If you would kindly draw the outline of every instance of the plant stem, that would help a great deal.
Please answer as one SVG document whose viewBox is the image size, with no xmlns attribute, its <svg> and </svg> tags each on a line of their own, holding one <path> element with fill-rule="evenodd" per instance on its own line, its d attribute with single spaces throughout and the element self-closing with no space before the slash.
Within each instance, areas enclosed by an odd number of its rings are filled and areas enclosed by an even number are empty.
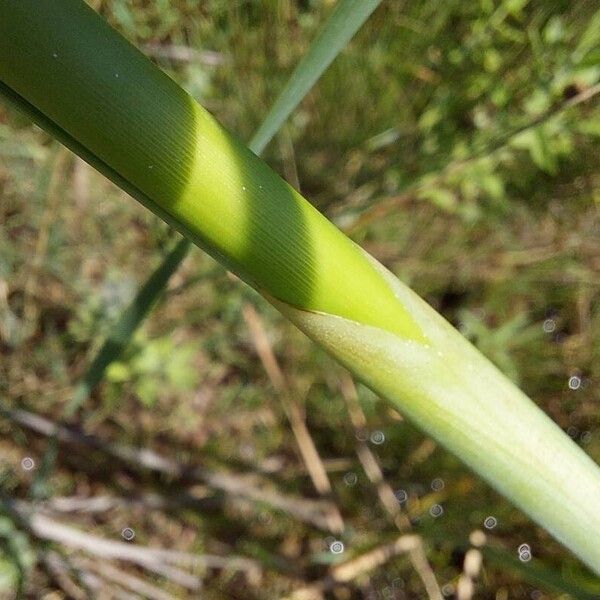
<svg viewBox="0 0 600 600">
<path fill-rule="evenodd" d="M 446 447 L 600 573 L 600 520 L 600 469 L 577 445 L 430 307 L 346 237 L 247 148 L 227 132 L 187 94 L 79 0 L 0 0 L 0 79 L 3 93 L 80 155 L 254 287 L 296 325 L 378 393 L 398 406 L 406 416 Z"/>
</svg>

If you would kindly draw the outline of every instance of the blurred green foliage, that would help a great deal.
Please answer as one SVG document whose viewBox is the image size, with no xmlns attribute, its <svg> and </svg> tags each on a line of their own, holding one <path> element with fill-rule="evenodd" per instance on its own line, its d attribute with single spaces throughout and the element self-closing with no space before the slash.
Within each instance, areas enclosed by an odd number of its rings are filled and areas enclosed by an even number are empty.
<svg viewBox="0 0 600 600">
<path fill-rule="evenodd" d="M 35 564 L 35 557 L 26 534 L 18 529 L 12 519 L 7 515 L 0 513 L 0 593 L 9 594 L 16 589 L 18 593 L 23 590 L 26 577 Z"/>
<path fill-rule="evenodd" d="M 199 375 L 193 364 L 193 359 L 197 351 L 197 344 L 190 342 L 183 344 L 177 344 L 171 337 L 164 337 L 148 340 L 141 333 L 132 343 L 129 353 L 124 356 L 122 360 L 113 362 L 107 370 L 106 377 L 109 382 L 116 384 L 127 382 L 131 382 L 133 391 L 145 406 L 149 408 L 153 406 L 160 395 L 164 396 L 171 391 L 187 391 L 192 390 L 198 385 Z M 111 393 L 117 398 L 121 396 L 122 390 L 118 388 Z"/>
<path fill-rule="evenodd" d="M 268 161 L 331 218 L 437 308 L 557 421 L 596 461 L 600 461 L 600 385 L 600 219 L 600 109 L 595 91 L 600 81 L 600 10 L 594 1 L 495 0 L 384 2 L 318 83 L 265 154 Z M 314 496 L 275 391 L 261 365 L 240 310 L 244 303 L 255 303 L 293 392 L 305 407 L 308 426 L 321 457 L 330 462 L 334 494 L 347 524 L 345 556 L 353 556 L 397 535 L 355 456 L 356 439 L 339 390 L 340 368 L 206 256 L 194 251 L 173 279 L 164 298 L 72 423 L 107 440 L 155 448 L 182 461 L 223 469 L 268 472 L 282 492 Z M 163 224 L 82 163 L 60 153 L 54 142 L 0 104 L 0 396 L 4 407 L 23 407 L 56 419 L 108 330 L 174 237 Z M 332 8 L 331 1 L 97 0 L 89 2 L 243 139 L 249 138 Z M 469 533 L 492 514 L 499 523 L 489 536 L 510 555 L 525 540 L 544 566 L 571 582 L 580 571 L 579 564 L 545 534 L 360 385 L 358 393 L 370 431 L 383 433 L 384 443 L 370 442 L 393 489 L 405 491 L 415 530 L 425 537 L 430 562 L 440 584 L 455 586 Z M 275 598 L 289 589 L 289 571 L 309 579 L 322 573 L 326 534 L 267 508 L 226 506 L 211 514 L 191 510 L 113 511 L 106 517 L 78 515 L 79 522 L 107 536 L 119 535 L 115 522 L 134 527 L 140 538 L 165 547 L 202 551 L 209 547 L 252 555 L 268 566 L 267 582 L 251 592 L 258 598 Z M 51 485 L 55 495 L 129 494 L 171 486 L 144 474 L 61 447 Z M 19 467 L 22 455 L 43 456 L 47 441 L 3 420 L 0 446 L 3 493 L 26 499 L 32 478 Z M 33 569 L 32 545 L 4 514 L 0 521 L 0 585 L 20 580 L 38 590 L 50 585 L 43 568 Z M 549 588 L 537 588 L 517 571 L 485 564 L 478 586 L 482 598 L 563 598 Z M 421 583 L 404 557 L 350 587 L 346 598 L 380 598 L 401 578 L 406 599 L 423 597 Z M 206 586 L 217 598 L 234 592 L 235 584 L 214 576 Z M 428 511 L 435 502 L 444 506 L 443 517 L 433 518 Z M 445 481 L 441 492 L 430 487 L 436 477 Z"/>
</svg>

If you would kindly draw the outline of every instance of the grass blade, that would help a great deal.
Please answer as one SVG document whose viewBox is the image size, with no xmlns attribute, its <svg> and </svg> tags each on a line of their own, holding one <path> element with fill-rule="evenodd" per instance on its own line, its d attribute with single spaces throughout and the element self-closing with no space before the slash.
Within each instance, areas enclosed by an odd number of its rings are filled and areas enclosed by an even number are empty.
<svg viewBox="0 0 600 600">
<path fill-rule="evenodd" d="M 296 68 L 271 109 L 249 143 L 249 147 L 257 154 L 261 154 L 285 121 L 297 107 L 319 78 L 360 27 L 382 0 L 340 0 L 333 13 L 326 22 L 307 53 Z M 67 414 L 72 414 L 85 400 L 95 385 L 100 382 L 108 365 L 119 357 L 137 328 L 143 321 L 158 296 L 167 284 L 170 277 L 177 269 L 191 248 L 191 244 L 185 237 L 154 271 L 119 320 L 91 364 L 67 408 Z M 137 318 L 130 318 L 135 314 Z"/>
<path fill-rule="evenodd" d="M 335 58 L 346 46 L 350 40 L 379 4 L 382 0 L 339 0 L 333 12 L 311 45 L 310 49 L 298 65 L 267 115 L 263 123 L 253 137 L 249 147 L 259 155 L 289 116 Z"/>
<path fill-rule="evenodd" d="M 500 569 L 503 573 L 511 572 L 517 575 L 532 585 L 537 585 L 557 593 L 566 594 L 577 600 L 597 600 L 600 596 L 600 586 L 584 580 L 577 580 L 572 574 L 568 580 L 558 572 L 546 567 L 539 561 L 534 560 L 525 564 L 498 547 L 486 546 L 482 548 L 485 564 Z"/>
<path fill-rule="evenodd" d="M 73 396 L 65 409 L 64 416 L 67 417 L 73 414 L 88 396 L 95 385 L 102 379 L 107 367 L 120 356 L 137 329 L 152 307 L 172 276 L 187 254 L 191 244 L 188 239 L 184 238 L 179 241 L 140 289 L 133 300 L 121 315 L 90 365 L 84 377 L 77 387 Z"/>
</svg>

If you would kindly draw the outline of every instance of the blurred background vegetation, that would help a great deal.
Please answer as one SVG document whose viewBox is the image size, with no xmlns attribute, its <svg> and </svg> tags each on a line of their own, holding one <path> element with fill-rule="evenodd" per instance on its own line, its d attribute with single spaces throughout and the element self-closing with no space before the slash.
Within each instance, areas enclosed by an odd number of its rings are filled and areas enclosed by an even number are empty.
<svg viewBox="0 0 600 600">
<path fill-rule="evenodd" d="M 344 371 L 213 260 L 194 249 L 124 353 L 79 410 L 65 418 L 64 408 L 113 323 L 177 238 L 167 226 L 7 106 L 0 103 L 0 598 L 284 598 L 467 598 L 504 599 L 600 598 L 598 583 L 566 550 L 363 386 L 355 387 Z M 505 372 L 594 459 L 600 462 L 600 221 L 597 214 L 600 197 L 600 11 L 595 0 L 451 0 L 385 1 L 332 65 L 264 154 L 267 161 L 321 210 L 439 310 Z M 328 0 L 96 0 L 89 3 L 244 140 L 250 137 L 335 4 Z"/>
</svg>

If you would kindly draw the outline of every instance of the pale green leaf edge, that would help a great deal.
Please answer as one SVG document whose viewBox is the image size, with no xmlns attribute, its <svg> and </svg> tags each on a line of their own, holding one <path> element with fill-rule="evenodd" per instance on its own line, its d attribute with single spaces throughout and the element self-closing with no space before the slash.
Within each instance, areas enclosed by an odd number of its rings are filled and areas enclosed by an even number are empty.
<svg viewBox="0 0 600 600">
<path fill-rule="evenodd" d="M 596 572 L 600 574 L 600 536 L 589 533 L 600 531 L 600 468 L 561 429 L 444 319 L 416 294 L 372 258 L 376 267 L 387 281 L 398 300 L 421 328 L 427 340 L 425 344 L 401 338 L 387 331 L 336 316 L 301 310 L 270 298 L 270 302 L 312 339 L 328 351 L 369 387 L 396 405 L 404 415 L 452 452 L 566 546 Z"/>
</svg>

